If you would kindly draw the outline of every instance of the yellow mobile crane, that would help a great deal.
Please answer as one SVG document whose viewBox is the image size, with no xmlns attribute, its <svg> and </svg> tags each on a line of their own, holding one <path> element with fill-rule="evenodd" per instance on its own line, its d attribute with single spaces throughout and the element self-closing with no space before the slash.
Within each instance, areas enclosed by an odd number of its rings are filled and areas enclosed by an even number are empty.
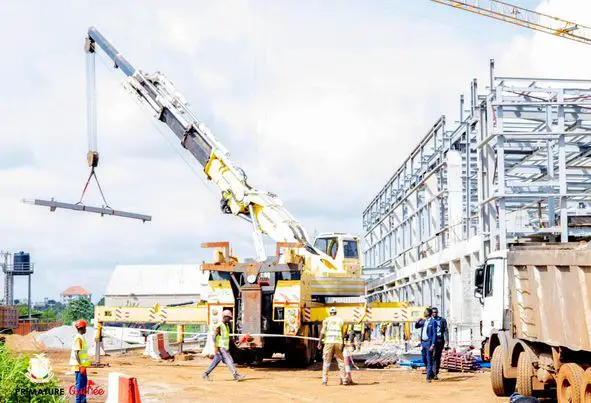
<svg viewBox="0 0 591 403">
<path fill-rule="evenodd" d="M 247 182 L 246 174 L 229 158 L 229 154 L 221 143 L 189 109 L 184 97 L 176 90 L 172 82 L 159 72 L 150 74 L 134 68 L 95 28 L 90 27 L 86 40 L 87 68 L 90 92 L 94 91 L 94 58 L 98 46 L 126 76 L 125 87 L 180 139 L 182 145 L 200 163 L 207 178 L 222 191 L 221 212 L 244 218 L 252 224 L 254 238 L 258 259 L 243 263 L 231 254 L 229 242 L 204 243 L 203 247 L 214 249 L 214 261 L 202 264 L 202 270 L 209 272 L 209 291 L 206 301 L 182 306 L 126 307 L 108 306 L 95 308 L 95 321 L 99 328 L 108 323 L 178 324 L 214 324 L 220 321 L 223 309 L 231 309 L 234 315 L 234 332 L 241 336 L 234 339 L 232 350 L 238 361 L 260 360 L 276 352 L 285 353 L 286 359 L 295 365 L 308 365 L 315 355 L 319 328 L 330 307 L 336 306 L 340 317 L 346 322 L 410 322 L 419 318 L 424 308 L 401 303 L 345 303 L 327 304 L 327 298 L 365 296 L 365 282 L 361 275 L 359 238 L 345 233 L 321 233 L 312 243 L 303 227 L 287 210 L 276 195 L 256 189 Z M 267 258 L 262 239 L 264 233 L 277 242 L 276 255 Z M 94 97 L 92 92 L 88 101 L 89 116 L 96 116 Z M 95 158 L 94 151 L 89 151 L 89 163 Z"/>
</svg>

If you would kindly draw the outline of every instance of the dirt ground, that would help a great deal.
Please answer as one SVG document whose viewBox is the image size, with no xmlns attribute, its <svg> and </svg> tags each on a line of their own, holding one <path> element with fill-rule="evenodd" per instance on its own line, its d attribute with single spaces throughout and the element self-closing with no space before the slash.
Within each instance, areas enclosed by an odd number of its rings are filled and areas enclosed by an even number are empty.
<svg viewBox="0 0 591 403">
<path fill-rule="evenodd" d="M 321 366 L 317 364 L 305 370 L 285 369 L 280 361 L 265 362 L 262 367 L 240 367 L 239 371 L 248 377 L 245 381 L 239 383 L 233 380 L 229 371 L 221 364 L 211 375 L 213 382 L 207 383 L 200 376 L 210 361 L 200 357 L 190 361 L 159 362 L 142 356 L 138 351 L 122 355 L 114 355 L 101 359 L 110 366 L 103 368 L 93 368 L 89 370 L 89 378 L 107 391 L 107 377 L 109 372 L 118 372 L 137 377 L 143 402 L 238 402 L 242 403 L 257 402 L 356 402 L 452 402 L 456 403 L 505 402 L 509 399 L 495 398 L 491 390 L 488 372 L 471 374 L 453 373 L 440 374 L 441 380 L 427 384 L 420 370 L 397 368 L 382 370 L 354 370 L 353 378 L 357 385 L 340 387 L 336 371 L 330 374 L 328 387 L 321 386 Z M 73 374 L 66 374 L 68 353 L 62 352 L 47 353 L 51 360 L 53 371 L 61 380 L 66 390 L 73 384 Z M 105 401 L 105 397 L 91 397 L 90 401 Z"/>
</svg>

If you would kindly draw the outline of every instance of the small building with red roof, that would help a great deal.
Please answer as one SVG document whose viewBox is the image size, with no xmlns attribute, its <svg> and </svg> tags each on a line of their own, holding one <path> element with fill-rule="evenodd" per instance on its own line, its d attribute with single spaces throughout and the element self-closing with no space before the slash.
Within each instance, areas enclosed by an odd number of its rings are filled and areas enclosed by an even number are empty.
<svg viewBox="0 0 591 403">
<path fill-rule="evenodd" d="M 60 294 L 63 303 L 65 304 L 70 301 L 77 298 L 86 298 L 91 300 L 91 293 L 80 286 L 75 285 L 70 287 Z"/>
</svg>

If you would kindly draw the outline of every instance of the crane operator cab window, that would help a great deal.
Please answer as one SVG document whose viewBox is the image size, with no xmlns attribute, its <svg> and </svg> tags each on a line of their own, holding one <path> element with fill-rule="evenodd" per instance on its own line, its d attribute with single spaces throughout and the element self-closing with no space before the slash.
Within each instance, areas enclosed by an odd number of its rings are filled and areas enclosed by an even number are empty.
<svg viewBox="0 0 591 403">
<path fill-rule="evenodd" d="M 347 259 L 356 259 L 359 257 L 358 250 L 358 246 L 357 241 L 353 240 L 343 240 L 343 244 L 344 258 Z"/>
<path fill-rule="evenodd" d="M 339 251 L 339 237 L 330 237 L 328 238 L 318 238 L 315 240 L 314 247 L 330 256 L 335 260 Z M 342 240 L 343 250 L 343 257 L 346 259 L 357 259 L 359 255 L 358 254 L 358 246 L 356 240 L 348 239 Z"/>
<path fill-rule="evenodd" d="M 332 257 L 334 259 L 336 258 L 338 250 L 338 237 L 331 237 L 329 238 L 320 238 L 316 239 L 314 246 L 317 249 Z"/>
</svg>

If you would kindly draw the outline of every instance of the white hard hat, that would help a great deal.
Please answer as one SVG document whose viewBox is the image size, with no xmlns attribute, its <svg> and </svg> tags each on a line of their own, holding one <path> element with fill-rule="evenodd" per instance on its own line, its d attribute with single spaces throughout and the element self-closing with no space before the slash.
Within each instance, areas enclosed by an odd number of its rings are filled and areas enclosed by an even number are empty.
<svg viewBox="0 0 591 403">
<path fill-rule="evenodd" d="M 229 317 L 231 318 L 233 316 L 231 311 L 229 310 L 225 310 L 222 312 L 222 316 L 225 317 Z"/>
<path fill-rule="evenodd" d="M 329 310 L 329 313 L 332 314 L 336 314 L 337 311 L 335 307 L 331 307 Z"/>
</svg>

